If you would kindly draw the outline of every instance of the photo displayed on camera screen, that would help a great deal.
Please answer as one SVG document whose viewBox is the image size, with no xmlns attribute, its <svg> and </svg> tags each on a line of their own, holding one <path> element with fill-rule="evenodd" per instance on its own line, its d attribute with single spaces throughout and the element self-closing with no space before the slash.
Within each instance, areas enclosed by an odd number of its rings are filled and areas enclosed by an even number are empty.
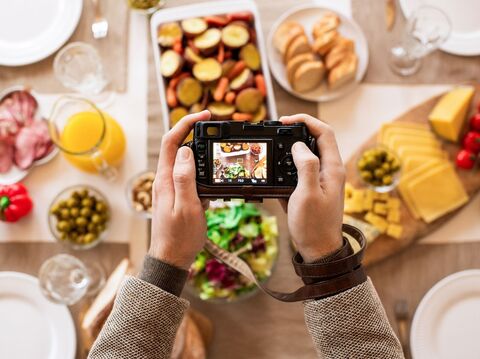
<svg viewBox="0 0 480 359">
<path fill-rule="evenodd" d="M 213 142 L 213 152 L 212 179 L 214 184 L 249 184 L 258 185 L 267 184 L 267 142 Z"/>
</svg>

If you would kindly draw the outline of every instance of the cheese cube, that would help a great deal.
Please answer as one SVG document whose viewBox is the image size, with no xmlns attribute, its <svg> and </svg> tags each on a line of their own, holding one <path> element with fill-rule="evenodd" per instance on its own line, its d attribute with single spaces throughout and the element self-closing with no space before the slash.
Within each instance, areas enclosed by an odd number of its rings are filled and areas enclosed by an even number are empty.
<svg viewBox="0 0 480 359">
<path fill-rule="evenodd" d="M 400 239 L 403 232 L 403 228 L 401 225 L 395 224 L 389 224 L 386 231 L 388 235 L 394 238 L 399 239 Z"/>
<path fill-rule="evenodd" d="M 365 215 L 364 219 L 368 222 L 370 223 L 378 229 L 381 233 L 385 233 L 387 229 L 388 225 L 388 222 L 383 218 L 371 212 L 369 212 Z"/>
<path fill-rule="evenodd" d="M 438 135 L 448 140 L 455 142 L 457 141 L 460 133 L 472 98 L 474 94 L 474 88 L 469 86 L 461 86 L 463 87 L 458 87 L 445 94 L 438 102 L 428 117 L 433 128 Z"/>
<path fill-rule="evenodd" d="M 378 192 L 374 194 L 374 196 L 375 200 L 384 201 L 386 202 L 390 196 L 388 193 L 378 193 Z"/>
<path fill-rule="evenodd" d="M 363 207 L 364 211 L 369 211 L 373 209 L 373 205 L 375 196 L 375 192 L 371 190 L 366 190 L 364 196 L 364 203 Z"/>
<path fill-rule="evenodd" d="M 400 211 L 397 209 L 391 209 L 388 211 L 387 220 L 388 222 L 393 223 L 399 223 L 400 221 Z"/>
<path fill-rule="evenodd" d="M 400 207 L 400 203 L 401 205 L 400 199 L 395 197 L 390 197 L 387 202 L 387 208 L 390 209 L 397 209 L 397 211 Z"/>
<path fill-rule="evenodd" d="M 381 203 L 377 202 L 378 203 L 375 203 L 373 208 L 373 212 L 380 215 L 386 215 L 387 213 L 387 206 L 385 203 Z"/>
<path fill-rule="evenodd" d="M 347 182 L 345 184 L 345 199 L 353 197 L 352 196 L 352 194 L 355 189 L 351 183 Z"/>
</svg>

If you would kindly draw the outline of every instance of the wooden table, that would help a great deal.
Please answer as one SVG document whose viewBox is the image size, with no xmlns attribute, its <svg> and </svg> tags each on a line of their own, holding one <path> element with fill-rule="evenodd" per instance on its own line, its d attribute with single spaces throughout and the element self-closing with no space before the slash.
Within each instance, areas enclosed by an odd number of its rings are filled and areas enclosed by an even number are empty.
<svg viewBox="0 0 480 359">
<path fill-rule="evenodd" d="M 186 293 L 186 297 L 191 300 L 192 306 L 206 314 L 215 324 L 215 337 L 209 354 L 209 358 L 310 358 L 316 357 L 304 323 L 303 310 L 301 303 L 287 304 L 276 301 L 260 293 L 255 296 L 237 303 L 227 304 L 213 304 L 201 301 Z M 390 319 L 393 324 L 393 307 L 396 300 L 405 298 L 413 311 L 421 298 L 434 283 L 444 276 L 459 270 L 480 266 L 480 243 L 433 245 L 416 245 L 394 257 L 367 269 L 376 286 Z M 0 271 L 13 270 L 36 274 L 42 262 L 50 256 L 60 252 L 62 248 L 52 243 L 0 244 Z M 289 237 L 284 215 L 279 205 L 274 201 L 266 201 L 265 208 L 279 217 L 280 235 L 280 256 L 269 285 L 277 290 L 290 290 L 301 284 L 293 271 L 290 260 L 292 253 L 289 246 Z M 155 169 L 161 137 L 163 132 L 155 71 L 151 51 L 149 57 L 149 146 L 149 168 Z M 101 262 L 108 272 L 129 252 L 127 246 L 119 244 L 102 244 L 96 248 L 88 251 L 74 253 L 81 258 Z M 302 112 L 317 116 L 317 104 L 295 99 L 274 83 L 274 88 L 278 113 L 282 115 Z M 276 1 L 257 0 L 265 36 L 275 20 L 284 11 L 301 2 L 293 0 Z M 171 4 L 178 5 L 195 2 L 192 0 L 176 0 Z M 72 307 L 72 313 L 76 319 L 82 304 Z M 78 358 L 85 358 L 84 350 L 79 347 Z"/>
</svg>

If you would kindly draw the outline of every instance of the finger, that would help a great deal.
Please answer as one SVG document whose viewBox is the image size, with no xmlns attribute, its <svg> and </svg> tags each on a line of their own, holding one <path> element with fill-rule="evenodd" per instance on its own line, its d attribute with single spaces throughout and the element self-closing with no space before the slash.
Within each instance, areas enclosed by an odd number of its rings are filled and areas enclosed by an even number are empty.
<svg viewBox="0 0 480 359">
<path fill-rule="evenodd" d="M 155 187 L 165 194 L 169 193 L 173 195 L 173 180 L 172 173 L 178 148 L 181 146 L 184 140 L 188 135 L 195 123 L 199 121 L 207 121 L 210 117 L 210 112 L 206 111 L 203 111 L 198 113 L 188 115 L 182 118 L 167 134 L 163 136 L 161 146 L 157 170 L 158 182 L 158 187 Z"/>
<path fill-rule="evenodd" d="M 196 178 L 195 163 L 193 153 L 191 149 L 187 147 L 181 147 L 177 152 L 177 153 L 173 170 L 173 178 L 175 195 L 174 210 L 178 210 L 192 205 L 199 200 L 196 187 L 196 183 L 195 176 Z"/>
<path fill-rule="evenodd" d="M 329 125 L 309 115 L 303 114 L 296 114 L 298 115 L 284 116 L 278 120 L 285 124 L 291 124 L 300 122 L 305 124 L 308 128 L 310 133 L 316 138 L 317 146 L 319 151 L 321 162 L 321 170 L 327 173 L 335 173 L 341 168 L 343 168 L 343 164 L 333 130 Z"/>
<path fill-rule="evenodd" d="M 312 153 L 308 147 L 302 142 L 296 142 L 292 147 L 292 155 L 298 174 L 298 183 L 297 188 L 299 187 L 303 189 L 312 189 L 316 187 L 320 186 L 320 162 L 318 157 Z"/>
<path fill-rule="evenodd" d="M 278 200 L 285 213 L 289 212 L 288 211 L 288 200 L 286 199 L 280 199 Z"/>
</svg>

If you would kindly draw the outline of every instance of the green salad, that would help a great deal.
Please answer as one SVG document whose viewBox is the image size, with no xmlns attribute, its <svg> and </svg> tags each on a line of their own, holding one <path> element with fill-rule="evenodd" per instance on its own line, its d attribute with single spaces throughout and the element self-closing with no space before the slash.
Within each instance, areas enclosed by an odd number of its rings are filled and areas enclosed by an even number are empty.
<svg viewBox="0 0 480 359">
<path fill-rule="evenodd" d="M 258 208 L 252 204 L 237 202 L 233 202 L 222 207 L 212 208 L 206 211 L 206 215 L 208 231 L 208 238 L 221 248 L 235 253 L 249 264 L 256 276 L 261 281 L 266 280 L 271 274 L 271 270 L 277 256 L 278 248 L 277 244 L 278 230 L 276 218 L 262 215 Z M 250 292 L 255 289 L 255 284 L 251 282 L 245 277 L 215 258 L 205 251 L 201 251 L 197 256 L 190 270 L 190 282 L 201 298 L 205 300 L 216 298 L 231 300 L 245 293 Z"/>
<path fill-rule="evenodd" d="M 249 171 L 244 168 L 245 167 L 240 164 L 236 163 L 225 168 L 224 173 L 224 177 L 228 179 L 247 178 L 251 177 Z"/>
</svg>

